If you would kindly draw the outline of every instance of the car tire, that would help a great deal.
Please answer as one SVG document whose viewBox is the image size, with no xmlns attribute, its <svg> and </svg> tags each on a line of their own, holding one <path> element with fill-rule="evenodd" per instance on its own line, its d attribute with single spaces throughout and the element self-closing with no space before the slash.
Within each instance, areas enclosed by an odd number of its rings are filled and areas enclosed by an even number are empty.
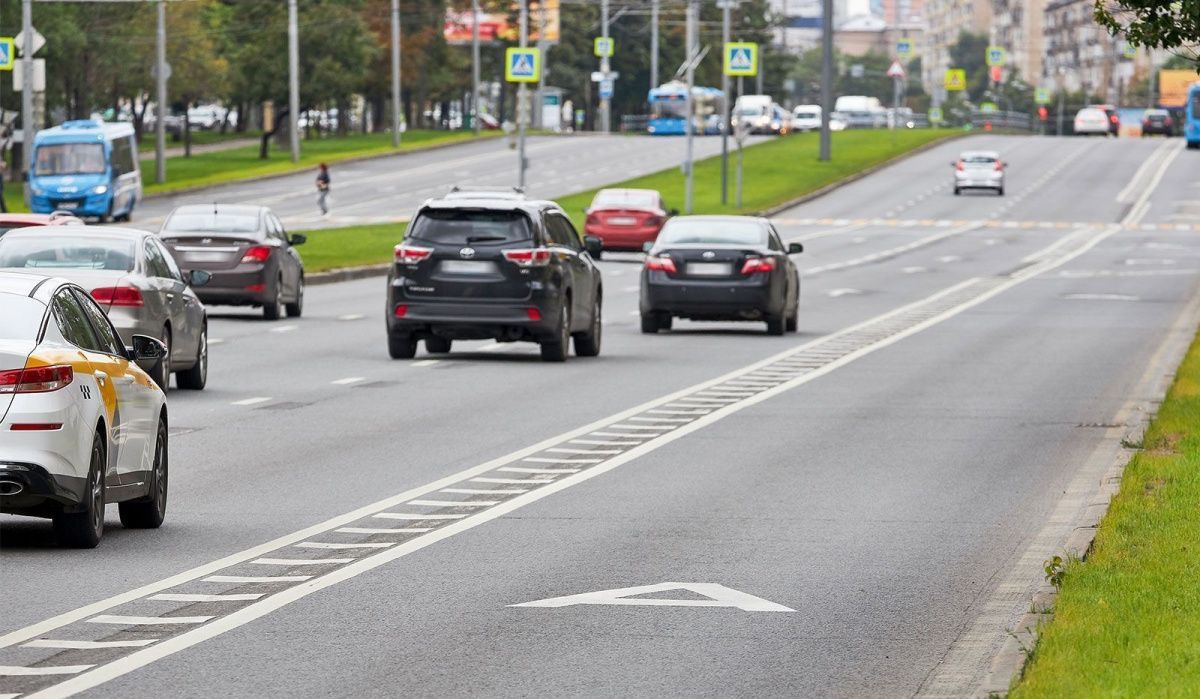
<svg viewBox="0 0 1200 699">
<path fill-rule="evenodd" d="M 1005 196 L 1005 191 L 1004 187 L 1000 187 L 998 188 L 997 189 L 997 194 L 1002 197 Z"/>
<path fill-rule="evenodd" d="M 427 352 L 431 354 L 445 354 L 451 352 L 452 343 L 452 339 L 435 336 L 430 336 L 425 339 L 424 343 Z"/>
<path fill-rule="evenodd" d="M 166 420 L 160 417 L 157 434 L 149 493 L 145 497 L 119 504 L 118 509 L 121 522 L 124 527 L 134 529 L 155 529 L 160 527 L 165 518 L 169 483 L 168 474 L 168 434 Z"/>
<path fill-rule="evenodd" d="M 166 348 L 166 352 L 160 361 L 153 377 L 154 382 L 166 393 L 169 389 L 170 380 L 171 374 L 171 346 L 172 336 L 169 326 L 164 326 L 162 333 L 161 340 Z"/>
<path fill-rule="evenodd" d="M 600 355 L 602 336 L 602 302 L 598 295 L 594 306 L 591 326 L 587 332 L 579 333 L 574 336 L 574 347 L 576 355 L 582 357 L 594 357 Z"/>
<path fill-rule="evenodd" d="M 178 388 L 186 390 L 203 390 L 206 386 L 208 366 L 208 353 L 207 324 L 202 327 L 198 343 L 196 363 L 190 368 L 176 373 L 176 380 Z"/>
<path fill-rule="evenodd" d="M 959 187 L 955 187 L 953 191 L 954 195 L 957 196 L 961 195 L 961 190 Z"/>
<path fill-rule="evenodd" d="M 786 328 L 786 321 L 784 317 L 780 316 L 781 317 L 768 317 L 766 322 L 767 326 L 767 334 L 773 336 L 781 336 L 785 334 Z"/>
<path fill-rule="evenodd" d="M 543 341 L 540 345 L 540 353 L 543 361 L 552 362 L 566 362 L 569 350 L 571 337 L 570 330 L 570 297 L 567 297 L 559 315 L 560 321 L 556 339 L 549 341 Z"/>
<path fill-rule="evenodd" d="M 52 521 L 57 540 L 63 547 L 87 549 L 95 548 L 102 538 L 104 526 L 105 486 L 105 475 L 107 463 L 105 438 L 102 429 L 94 433 L 88 477 L 85 486 L 83 509 L 78 512 L 57 514 Z"/>
<path fill-rule="evenodd" d="M 790 333 L 794 333 L 798 331 L 798 312 L 799 308 L 798 299 L 791 313 L 786 317 L 786 332 Z"/>
<path fill-rule="evenodd" d="M 644 334 L 657 334 L 660 329 L 658 318 L 658 314 L 654 312 L 643 312 L 641 315 L 641 332 Z"/>
<path fill-rule="evenodd" d="M 305 283 L 302 275 L 298 283 L 297 295 L 295 301 L 290 303 L 285 304 L 285 308 L 287 316 L 293 318 L 298 318 L 302 316 L 305 287 Z"/>
<path fill-rule="evenodd" d="M 272 321 L 280 319 L 283 315 L 282 288 L 282 278 L 278 278 L 275 283 L 272 294 L 270 299 L 263 303 L 263 315 L 265 320 Z"/>
<path fill-rule="evenodd" d="M 415 357 L 418 343 L 416 339 L 409 335 L 402 335 L 393 333 L 389 333 L 388 338 L 388 348 L 389 354 L 392 359 L 411 359 Z"/>
</svg>

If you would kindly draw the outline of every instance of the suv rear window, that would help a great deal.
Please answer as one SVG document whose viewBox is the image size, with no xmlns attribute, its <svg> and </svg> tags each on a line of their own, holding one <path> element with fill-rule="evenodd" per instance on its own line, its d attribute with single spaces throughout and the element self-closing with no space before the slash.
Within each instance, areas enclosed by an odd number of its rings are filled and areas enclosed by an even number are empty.
<svg viewBox="0 0 1200 699">
<path fill-rule="evenodd" d="M 460 245 L 484 242 L 519 242 L 531 239 L 532 235 L 528 217 L 517 211 L 460 210 L 425 210 L 417 218 L 408 237 L 428 242 Z"/>
</svg>

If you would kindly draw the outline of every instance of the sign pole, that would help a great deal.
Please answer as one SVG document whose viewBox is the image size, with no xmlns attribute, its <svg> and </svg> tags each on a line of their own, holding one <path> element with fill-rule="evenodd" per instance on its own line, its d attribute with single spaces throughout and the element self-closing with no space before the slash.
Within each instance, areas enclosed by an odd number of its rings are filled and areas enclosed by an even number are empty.
<svg viewBox="0 0 1200 699">
<path fill-rule="evenodd" d="M 156 52 L 156 102 L 155 155 L 156 159 L 155 182 L 160 184 L 166 182 L 165 145 L 165 132 L 167 89 L 167 81 L 165 15 L 165 0 L 158 0 L 157 5 Z"/>
<path fill-rule="evenodd" d="M 611 130 L 611 98 L 601 95 L 601 131 L 608 134 Z M 601 7 L 601 35 L 606 42 L 609 38 L 609 0 L 602 0 Z M 605 51 L 601 58 L 600 71 L 607 78 L 610 71 L 610 62 L 609 51 Z"/>
<path fill-rule="evenodd" d="M 660 0 L 652 0 L 651 7 L 651 35 L 650 58 L 650 90 L 658 87 L 659 22 L 659 18 Z"/>
<path fill-rule="evenodd" d="M 23 0 L 22 5 L 23 44 L 21 56 L 23 77 L 25 84 L 22 91 L 22 122 L 23 132 L 22 155 L 23 165 L 26 175 L 26 192 L 28 188 L 28 177 L 32 164 L 32 146 L 36 130 L 33 120 L 33 47 L 32 0 Z"/>
<path fill-rule="evenodd" d="M 822 57 L 820 98 L 822 107 L 819 160 L 828 162 L 831 158 L 830 116 L 833 105 L 832 87 L 833 79 L 833 0 L 822 0 Z"/>
<path fill-rule="evenodd" d="M 526 182 L 526 159 L 525 155 L 526 145 L 526 119 L 528 108 L 528 92 L 526 83 L 522 82 L 518 88 L 517 117 L 518 141 L 518 188 L 524 189 Z M 528 42 L 528 0 L 519 0 L 519 44 L 521 48 L 527 48 Z"/>
<path fill-rule="evenodd" d="M 730 81 L 727 71 L 722 71 L 722 92 L 724 101 L 721 126 L 721 204 L 726 206 L 728 198 L 728 167 L 729 163 L 728 142 L 729 128 L 731 124 L 731 106 L 729 102 Z M 731 2 L 726 1 L 721 3 L 722 11 L 722 49 L 723 53 L 727 51 L 730 40 Z"/>
<path fill-rule="evenodd" d="M 394 148 L 399 148 L 401 141 L 401 112 L 402 108 L 401 93 L 401 22 L 399 0 L 392 0 L 391 7 L 391 62 L 392 78 L 391 82 L 392 94 L 392 144 Z"/>
<path fill-rule="evenodd" d="M 289 72 L 289 128 L 291 159 L 293 163 L 298 162 L 300 158 L 299 127 L 299 76 L 298 15 L 297 0 L 288 0 L 288 50 Z"/>
<path fill-rule="evenodd" d="M 686 28 L 687 64 L 686 69 L 687 91 L 685 103 L 685 132 L 686 136 L 685 179 L 685 213 L 691 215 L 693 211 L 694 177 L 693 168 L 694 114 L 693 116 L 694 104 L 692 94 L 694 83 L 695 52 L 697 48 L 694 42 L 694 32 L 696 21 L 697 0 L 688 0 L 686 19 Z"/>
<path fill-rule="evenodd" d="M 479 119 L 480 83 L 481 79 L 479 22 L 480 8 L 479 0 L 473 0 L 472 7 L 472 62 L 472 108 L 474 133 L 478 137 L 481 133 L 481 124 Z"/>
</svg>

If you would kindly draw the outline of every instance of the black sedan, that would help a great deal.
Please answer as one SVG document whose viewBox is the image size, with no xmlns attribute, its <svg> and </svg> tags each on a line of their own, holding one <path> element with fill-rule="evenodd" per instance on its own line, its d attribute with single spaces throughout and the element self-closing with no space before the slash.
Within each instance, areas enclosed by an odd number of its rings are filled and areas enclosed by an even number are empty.
<svg viewBox="0 0 1200 699">
<path fill-rule="evenodd" d="M 183 270 L 202 269 L 212 272 L 209 283 L 197 291 L 201 301 L 208 305 L 245 305 L 261 307 L 265 319 L 276 320 L 285 313 L 292 318 L 302 315 L 304 291 L 304 267 L 294 247 L 307 241 L 305 235 L 288 235 L 279 219 L 267 207 L 258 206 L 213 204 L 179 206 L 167 218 L 159 235 Z"/>
<path fill-rule="evenodd" d="M 670 328 L 675 317 L 697 320 L 735 321 L 766 321 L 768 334 L 779 335 L 797 330 L 800 279 L 790 255 L 804 251 L 799 243 L 784 245 L 778 233 L 766 218 L 727 216 L 687 216 L 669 220 L 656 241 L 648 250 L 641 281 L 640 306 L 642 332 L 650 334 Z"/>
</svg>

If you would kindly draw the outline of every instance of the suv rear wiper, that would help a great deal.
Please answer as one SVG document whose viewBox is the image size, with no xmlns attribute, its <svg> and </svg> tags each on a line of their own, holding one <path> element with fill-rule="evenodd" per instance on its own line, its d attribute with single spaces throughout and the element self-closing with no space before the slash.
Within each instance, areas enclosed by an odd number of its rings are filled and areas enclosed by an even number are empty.
<svg viewBox="0 0 1200 699">
<path fill-rule="evenodd" d="M 468 236 L 465 241 L 469 243 L 499 241 L 507 240 L 505 236 Z"/>
</svg>

